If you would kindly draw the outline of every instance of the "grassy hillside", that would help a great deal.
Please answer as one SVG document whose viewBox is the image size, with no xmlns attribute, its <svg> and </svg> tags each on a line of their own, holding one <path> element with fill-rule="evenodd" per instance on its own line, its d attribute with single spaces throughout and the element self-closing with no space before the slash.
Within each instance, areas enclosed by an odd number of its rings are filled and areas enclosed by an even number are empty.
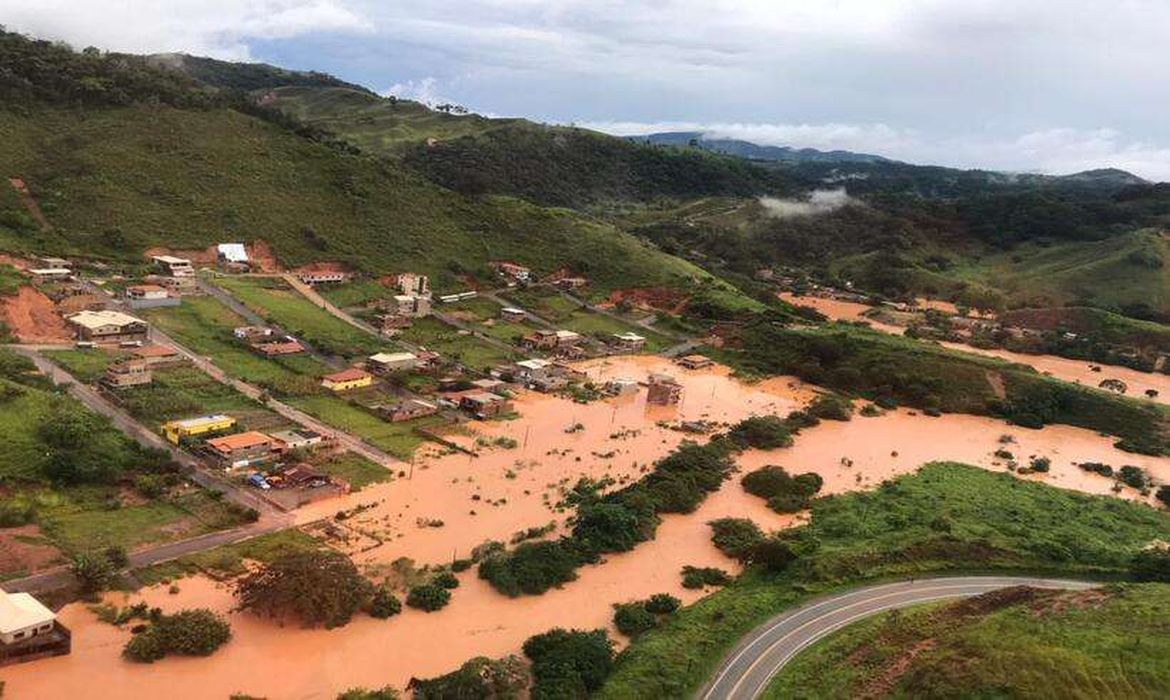
<svg viewBox="0 0 1170 700">
<path fill-rule="evenodd" d="M 616 671 L 598 696 L 602 698 L 689 697 L 712 673 L 722 658 L 743 635 L 770 617 L 814 596 L 878 579 L 957 570 L 1043 571 L 1080 576 L 1124 576 L 1134 554 L 1153 540 L 1170 538 L 1170 514 L 1113 498 L 1089 496 L 949 462 L 924 466 L 917 474 L 901 477 L 873 491 L 816 499 L 809 524 L 787 537 L 801 557 L 780 574 L 750 569 L 731 585 L 678 612 L 664 625 L 639 637 L 621 656 Z"/>
<path fill-rule="evenodd" d="M 31 226 L 18 199 L 0 199 L 0 250 L 139 259 L 147 247 L 199 248 L 227 240 L 265 240 L 273 246 L 284 265 L 294 265 L 316 260 L 337 260 L 376 274 L 411 269 L 433 274 L 439 287 L 454 286 L 457 274 L 469 273 L 491 279 L 486 263 L 494 259 L 516 259 L 545 274 L 565 265 L 591 277 L 598 289 L 649 284 L 681 285 L 703 273 L 692 265 L 666 255 L 609 226 L 560 210 L 547 210 L 510 198 L 471 199 L 452 193 L 392 163 L 372 157 L 349 155 L 294 135 L 274 125 L 229 109 L 186 110 L 161 105 L 86 109 L 39 107 L 16 112 L 0 110 L 0 131 L 6 144 L 0 159 L 5 172 L 25 178 L 55 230 L 46 233 Z"/>
<path fill-rule="evenodd" d="M 889 613 L 848 627 L 797 656 L 768 687 L 765 698 L 910 697 L 1003 697 L 1026 698 L 1069 697 L 1163 697 L 1170 692 L 1170 635 L 1166 634 L 1165 612 L 1170 604 L 1170 586 L 1163 583 L 1113 587 L 1091 592 L 1060 592 L 1021 588 L 990 593 L 969 600 Z"/>
</svg>

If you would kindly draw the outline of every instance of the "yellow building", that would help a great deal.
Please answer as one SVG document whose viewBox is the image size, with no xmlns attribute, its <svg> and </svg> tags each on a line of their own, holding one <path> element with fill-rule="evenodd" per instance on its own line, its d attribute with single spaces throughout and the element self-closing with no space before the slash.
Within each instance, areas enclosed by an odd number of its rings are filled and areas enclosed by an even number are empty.
<svg viewBox="0 0 1170 700">
<path fill-rule="evenodd" d="M 232 428 L 236 423 L 236 419 L 230 416 L 222 414 L 214 414 L 199 417 L 168 422 L 162 426 L 164 434 L 172 444 L 178 445 L 182 439 L 211 433 L 220 432 Z"/>
<path fill-rule="evenodd" d="M 340 392 L 365 387 L 372 385 L 374 378 L 371 374 L 356 368 L 350 368 L 333 374 L 327 375 L 322 378 L 322 386 L 336 392 Z"/>
</svg>

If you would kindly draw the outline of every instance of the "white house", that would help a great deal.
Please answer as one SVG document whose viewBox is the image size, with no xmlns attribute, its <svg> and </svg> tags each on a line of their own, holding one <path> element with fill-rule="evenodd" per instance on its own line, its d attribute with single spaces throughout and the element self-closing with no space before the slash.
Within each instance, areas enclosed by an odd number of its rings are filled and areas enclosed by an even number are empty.
<svg viewBox="0 0 1170 700">
<path fill-rule="evenodd" d="M 52 611 L 27 593 L 8 593 L 0 590 L 0 644 L 14 644 L 37 636 L 49 634 L 53 629 L 56 616 Z"/>
<path fill-rule="evenodd" d="M 406 370 L 412 370 L 418 367 L 420 363 L 418 356 L 409 352 L 400 352 L 396 353 L 378 353 L 369 357 L 366 366 L 375 373 L 382 373 Z"/>
</svg>

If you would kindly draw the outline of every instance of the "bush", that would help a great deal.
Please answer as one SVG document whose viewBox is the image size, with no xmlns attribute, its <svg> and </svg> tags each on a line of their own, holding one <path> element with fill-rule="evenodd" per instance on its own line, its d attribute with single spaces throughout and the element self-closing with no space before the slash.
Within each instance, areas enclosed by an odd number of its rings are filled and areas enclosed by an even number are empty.
<svg viewBox="0 0 1170 700">
<path fill-rule="evenodd" d="M 531 660 L 534 683 L 532 690 L 532 700 L 548 700 L 570 698 L 582 698 L 600 688 L 613 670 L 614 658 L 612 643 L 602 629 L 591 631 L 556 629 L 531 637 L 523 645 L 524 654 Z"/>
<path fill-rule="evenodd" d="M 449 590 L 455 589 L 459 587 L 460 583 L 457 577 L 450 572 L 444 571 L 436 575 L 432 581 L 433 584 Z"/>
<path fill-rule="evenodd" d="M 485 698 L 518 698 L 529 685 L 528 670 L 523 660 L 515 656 L 509 656 L 495 661 L 486 657 L 477 657 L 468 661 L 455 671 L 432 679 L 415 680 L 413 684 L 413 700 L 455 700 Z"/>
<path fill-rule="evenodd" d="M 370 601 L 368 609 L 368 614 L 372 617 L 379 619 L 386 619 L 400 613 L 402 608 L 402 603 L 386 586 L 380 586 L 375 589 Z"/>
<path fill-rule="evenodd" d="M 236 591 L 240 609 L 253 611 L 275 617 L 290 615 L 297 617 L 307 626 L 323 625 L 330 628 L 346 624 L 357 611 L 365 608 L 373 593 L 373 587 L 360 574 L 349 558 L 337 552 L 321 550 L 287 554 L 245 576 L 237 582 Z"/>
<path fill-rule="evenodd" d="M 823 485 L 823 479 L 816 473 L 807 473 L 792 477 L 783 468 L 776 466 L 765 466 L 744 476 L 741 482 L 745 490 L 754 495 L 766 498 L 771 509 L 781 513 L 795 512 L 808 507 L 811 497 L 817 493 Z"/>
<path fill-rule="evenodd" d="M 1084 462 L 1079 464 L 1079 467 L 1083 470 L 1096 473 L 1106 477 L 1112 477 L 1114 473 L 1113 469 L 1110 465 L 1094 462 Z"/>
<path fill-rule="evenodd" d="M 656 615 L 663 615 L 672 613 L 680 607 L 681 601 L 677 598 L 671 595 L 663 593 L 653 595 L 645 601 L 645 607 L 647 611 Z"/>
<path fill-rule="evenodd" d="M 657 625 L 657 617 L 650 612 L 642 602 L 615 605 L 614 623 L 618 630 L 623 634 L 632 639 L 653 628 Z"/>
<path fill-rule="evenodd" d="M 1045 473 L 1049 472 L 1051 463 L 1050 459 L 1046 457 L 1039 457 L 1031 460 L 1029 468 L 1034 472 Z"/>
<path fill-rule="evenodd" d="M 75 556 L 71 564 L 72 572 L 78 580 L 83 593 L 90 594 L 101 591 L 108 587 L 115 574 L 115 570 L 107 557 L 103 554 L 83 553 Z"/>
<path fill-rule="evenodd" d="M 400 697 L 396 689 L 391 686 L 387 686 L 380 689 L 371 690 L 363 688 L 351 688 L 337 695 L 337 700 L 398 700 Z"/>
<path fill-rule="evenodd" d="M 1163 582 L 1170 583 L 1170 550 L 1164 549 L 1148 549 L 1140 552 L 1133 557 L 1131 564 L 1131 574 L 1135 580 L 1143 582 Z"/>
<path fill-rule="evenodd" d="M 620 503 L 603 502 L 594 504 L 583 505 L 579 508 L 576 522 L 573 529 L 573 537 L 589 549 L 598 552 L 614 552 L 629 551 L 646 538 L 639 515 L 635 511 Z"/>
<path fill-rule="evenodd" d="M 449 603 L 451 596 L 450 590 L 434 584 L 423 584 L 410 589 L 405 602 L 408 606 L 428 612 L 436 611 L 444 607 Z"/>
<path fill-rule="evenodd" d="M 791 429 L 785 421 L 776 416 L 754 416 L 744 419 L 730 429 L 728 433 L 729 440 L 740 449 L 753 448 L 767 450 L 790 446 L 792 442 Z"/>
<path fill-rule="evenodd" d="M 118 546 L 110 546 L 104 552 L 104 556 L 110 564 L 115 570 L 121 570 L 127 568 L 130 563 L 129 557 L 124 547 Z"/>
<path fill-rule="evenodd" d="M 1130 465 L 1124 465 L 1118 471 L 1118 478 L 1124 483 L 1136 489 L 1144 489 L 1148 484 L 1148 477 L 1145 471 L 1138 467 Z"/>
<path fill-rule="evenodd" d="M 817 397 L 806 409 L 808 413 L 820 419 L 842 421 L 848 421 L 852 418 L 853 406 L 852 401 L 844 397 L 833 394 L 824 394 Z"/>
<path fill-rule="evenodd" d="M 534 595 L 539 594 L 576 578 L 576 569 L 582 562 L 581 558 L 560 540 L 522 543 L 512 551 L 490 555 L 480 562 L 478 573 L 479 577 L 486 580 L 499 591 L 509 596 L 514 597 L 524 594 Z"/>
<path fill-rule="evenodd" d="M 713 532 L 712 541 L 717 548 L 726 555 L 745 563 L 750 560 L 753 550 L 764 538 L 764 534 L 754 522 L 748 519 L 734 518 L 724 518 L 709 522 Z"/>
<path fill-rule="evenodd" d="M 725 586 L 731 581 L 730 577 L 724 570 L 711 567 L 696 567 L 688 565 L 682 568 L 682 586 L 687 589 L 699 589 L 708 586 Z"/>
<path fill-rule="evenodd" d="M 761 565 L 770 572 L 779 572 L 784 570 L 798 558 L 789 543 L 777 536 L 773 535 L 762 540 L 753 547 L 749 557 L 751 563 Z"/>
<path fill-rule="evenodd" d="M 0 504 L 0 528 L 17 527 L 31 523 L 35 516 L 35 508 L 33 502 L 28 499 L 7 496 Z"/>
<path fill-rule="evenodd" d="M 124 655 L 131 660 L 149 663 L 171 654 L 194 656 L 208 656 L 230 639 L 232 630 L 226 620 L 207 609 L 183 610 L 173 615 L 161 615 L 144 631 L 136 635 L 128 642 L 123 651 Z"/>
<path fill-rule="evenodd" d="M 1156 493 L 1157 500 L 1170 508 L 1170 485 L 1161 485 Z"/>
</svg>

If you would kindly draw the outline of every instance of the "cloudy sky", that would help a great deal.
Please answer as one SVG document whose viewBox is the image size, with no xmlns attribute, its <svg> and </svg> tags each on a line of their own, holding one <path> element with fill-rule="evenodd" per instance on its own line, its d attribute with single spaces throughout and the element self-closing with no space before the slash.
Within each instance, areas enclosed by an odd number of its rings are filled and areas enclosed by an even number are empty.
<svg viewBox="0 0 1170 700">
<path fill-rule="evenodd" d="M 451 100 L 488 114 L 525 116 L 546 122 L 575 123 L 622 134 L 687 129 L 771 144 L 860 150 L 916 162 L 1058 173 L 1115 165 L 1154 179 L 1170 180 L 1170 2 L 1159 0 L 941 0 L 642 0 L 166 0 L 0 0 L 0 25 L 75 45 L 136 52 L 177 51 L 326 71 L 382 92 L 428 100 Z"/>
</svg>

